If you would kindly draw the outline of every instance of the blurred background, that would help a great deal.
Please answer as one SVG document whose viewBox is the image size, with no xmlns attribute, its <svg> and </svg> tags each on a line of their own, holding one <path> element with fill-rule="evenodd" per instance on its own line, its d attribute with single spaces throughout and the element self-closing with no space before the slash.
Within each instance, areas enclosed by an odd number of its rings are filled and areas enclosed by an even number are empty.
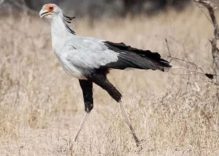
<svg viewBox="0 0 219 156">
<path fill-rule="evenodd" d="M 2 2 L 5 1 L 3 6 L 6 10 L 9 6 L 14 8 L 15 9 L 22 9 L 21 7 L 24 5 L 33 10 L 38 11 L 39 11 L 43 4 L 48 3 L 55 3 L 62 6 L 63 9 L 64 7 L 65 12 L 79 16 L 88 16 L 94 18 L 110 16 L 123 16 L 129 14 L 136 15 L 141 13 L 146 14 L 156 14 L 160 11 L 164 10 L 168 8 L 173 8 L 179 11 L 183 10 L 186 6 L 188 6 L 191 1 L 192 0 L 79 0 L 36 0 L 2 0 Z"/>
<path fill-rule="evenodd" d="M 213 57 L 209 40 L 213 38 L 213 27 L 207 11 L 204 7 L 191 0 L 50 0 L 0 0 L 0 156 L 30 156 L 34 155 L 41 156 L 89 156 L 93 155 L 108 156 L 133 156 L 138 155 L 165 156 L 219 156 L 219 103 L 218 84 L 206 77 L 204 73 L 214 73 Z M 65 73 L 54 54 L 51 46 L 50 23 L 39 17 L 38 12 L 44 3 L 55 2 L 63 9 L 66 15 L 76 17 L 69 26 L 76 31 L 76 35 L 89 36 L 116 42 L 123 42 L 134 47 L 158 52 L 166 59 L 170 61 L 173 67 L 169 72 L 132 70 L 124 71 L 114 70 L 110 72 L 109 79 L 123 93 L 123 102 L 136 132 L 141 141 L 142 149 L 137 148 L 129 131 L 120 114 L 117 103 L 110 98 L 103 90 L 94 85 L 94 108 L 84 128 L 81 133 L 77 142 L 73 140 L 84 112 L 83 100 L 78 81 Z M 217 7 L 219 0 L 211 0 Z M 219 12 L 215 10 L 217 20 L 219 20 Z"/>
</svg>

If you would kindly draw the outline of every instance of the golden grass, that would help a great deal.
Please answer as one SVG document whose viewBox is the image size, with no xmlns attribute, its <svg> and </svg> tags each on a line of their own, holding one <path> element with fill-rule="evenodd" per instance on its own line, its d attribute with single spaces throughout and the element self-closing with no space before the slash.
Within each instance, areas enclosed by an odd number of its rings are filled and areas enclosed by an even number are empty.
<svg viewBox="0 0 219 156">
<path fill-rule="evenodd" d="M 85 156 L 96 155 L 143 155 L 181 155 L 195 156 L 206 155 L 219 156 L 219 107 L 216 95 L 216 86 L 202 75 L 191 73 L 190 70 L 198 70 L 193 65 L 172 60 L 173 67 L 181 67 L 185 70 L 173 69 L 168 73 L 135 70 L 127 71 L 112 71 L 109 78 L 119 89 L 123 94 L 123 101 L 137 134 L 142 141 L 142 151 L 136 148 L 129 130 L 121 118 L 118 104 L 111 99 L 103 90 L 95 86 L 94 91 L 95 106 L 76 144 L 73 139 L 84 111 L 82 96 L 77 80 L 65 74 L 51 50 L 50 31 L 49 24 L 36 17 L 23 14 L 21 18 L 9 17 L 0 19 L 0 76 L 0 155 L 40 155 L 44 156 L 81 155 Z M 86 19 L 75 19 L 74 26 L 78 34 L 97 37 L 117 42 L 123 41 L 136 47 L 159 51 L 165 59 L 169 54 L 164 39 L 168 39 L 171 55 L 193 62 L 208 72 L 212 72 L 212 63 L 209 40 L 212 35 L 212 28 L 204 13 L 194 6 L 185 12 L 180 14 L 170 11 L 153 18 L 146 17 L 118 19 L 105 19 L 98 21 L 91 27 Z"/>
</svg>

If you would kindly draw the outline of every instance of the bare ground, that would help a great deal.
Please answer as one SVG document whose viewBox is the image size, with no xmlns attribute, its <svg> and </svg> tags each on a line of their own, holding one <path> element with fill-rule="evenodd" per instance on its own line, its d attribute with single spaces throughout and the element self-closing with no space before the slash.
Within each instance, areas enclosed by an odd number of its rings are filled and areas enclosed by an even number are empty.
<svg viewBox="0 0 219 156">
<path fill-rule="evenodd" d="M 7 156 L 17 155 L 26 156 L 35 155 L 50 156 L 81 155 L 85 156 L 98 155 L 118 155 L 123 156 L 144 155 L 205 156 L 219 156 L 219 106 L 216 94 L 216 85 L 201 74 L 203 71 L 212 72 L 212 63 L 209 40 L 212 35 L 212 27 L 204 12 L 194 6 L 185 12 L 180 14 L 173 11 L 169 11 L 156 17 L 145 17 L 95 21 L 91 27 L 86 19 L 75 19 L 73 26 L 79 35 L 92 36 L 116 42 L 122 41 L 133 46 L 160 52 L 163 57 L 170 60 L 169 56 L 180 58 L 187 61 L 171 60 L 174 68 L 167 73 L 135 70 L 125 71 L 112 71 L 109 78 L 119 89 L 123 94 L 123 102 L 137 134 L 141 140 L 142 150 L 136 147 L 132 137 L 120 114 L 119 106 L 103 91 L 95 86 L 94 91 L 95 107 L 79 137 L 78 141 L 74 142 L 74 136 L 84 112 L 81 91 L 77 80 L 67 75 L 60 66 L 51 49 L 50 32 L 49 24 L 39 18 L 23 14 L 19 17 L 9 16 L 0 18 L 0 119 L 0 156 Z M 168 40 L 169 50 L 165 41 Z"/>
</svg>

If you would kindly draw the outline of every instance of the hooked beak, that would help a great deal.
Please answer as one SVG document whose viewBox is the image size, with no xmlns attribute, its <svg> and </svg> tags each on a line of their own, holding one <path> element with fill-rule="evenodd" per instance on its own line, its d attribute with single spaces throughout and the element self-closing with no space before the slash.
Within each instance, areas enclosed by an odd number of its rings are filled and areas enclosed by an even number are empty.
<svg viewBox="0 0 219 156">
<path fill-rule="evenodd" d="M 39 12 L 39 16 L 42 18 L 48 15 L 52 15 L 50 14 L 52 13 L 45 10 L 42 10 Z"/>
</svg>

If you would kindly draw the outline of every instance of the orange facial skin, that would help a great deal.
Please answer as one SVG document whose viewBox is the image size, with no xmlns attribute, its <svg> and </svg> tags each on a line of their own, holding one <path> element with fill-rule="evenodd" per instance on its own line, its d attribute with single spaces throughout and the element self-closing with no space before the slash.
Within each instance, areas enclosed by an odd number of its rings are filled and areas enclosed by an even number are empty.
<svg viewBox="0 0 219 156">
<path fill-rule="evenodd" d="M 48 3 L 50 4 L 45 4 L 40 12 L 40 17 L 43 18 L 45 16 L 47 16 L 47 18 L 50 18 L 50 14 L 51 15 L 58 11 L 57 8 L 58 8 L 56 4 Z"/>
<path fill-rule="evenodd" d="M 54 4 L 49 3 L 51 4 L 47 4 L 43 7 L 45 7 L 45 11 L 47 11 L 49 13 L 53 12 L 55 7 L 57 6 Z"/>
</svg>

